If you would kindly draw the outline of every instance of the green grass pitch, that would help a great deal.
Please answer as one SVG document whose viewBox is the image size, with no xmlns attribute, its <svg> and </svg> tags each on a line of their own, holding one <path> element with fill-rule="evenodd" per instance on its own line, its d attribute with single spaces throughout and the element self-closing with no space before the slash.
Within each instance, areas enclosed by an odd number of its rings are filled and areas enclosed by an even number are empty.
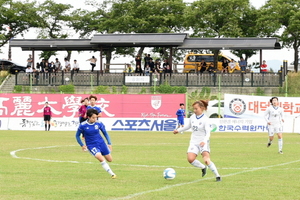
<svg viewBox="0 0 300 200">
<path fill-rule="evenodd" d="M 186 159 L 186 151 L 189 143 L 190 133 L 174 135 L 170 132 L 109 132 L 113 145 L 112 155 L 114 160 L 110 165 L 112 169 L 117 175 L 117 179 L 111 179 L 108 173 L 104 171 L 99 162 L 87 152 L 82 152 L 75 139 L 75 131 L 12 131 L 0 131 L 0 200 L 23 200 L 60 199 L 81 200 L 106 199 L 110 200 L 117 199 L 139 199 L 152 200 L 164 199 L 168 200 L 195 199 L 228 199 L 232 200 L 249 199 L 300 199 L 300 134 L 284 134 L 284 142 L 283 155 L 278 154 L 277 137 L 270 148 L 266 148 L 267 138 L 267 133 L 211 133 L 211 158 L 216 165 L 222 177 L 222 182 L 216 182 L 213 174 L 209 169 L 206 177 L 201 178 L 201 170 L 190 165 Z M 164 169 L 170 167 L 174 168 L 177 174 L 174 180 L 165 180 L 162 175 Z"/>
</svg>

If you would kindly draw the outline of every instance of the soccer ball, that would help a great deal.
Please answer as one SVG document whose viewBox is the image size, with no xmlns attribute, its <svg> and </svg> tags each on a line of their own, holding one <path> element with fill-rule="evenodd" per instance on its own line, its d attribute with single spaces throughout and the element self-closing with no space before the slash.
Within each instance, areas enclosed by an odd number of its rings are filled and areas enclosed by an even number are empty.
<svg viewBox="0 0 300 200">
<path fill-rule="evenodd" d="M 175 170 L 172 168 L 169 168 L 165 169 L 163 173 L 163 177 L 167 180 L 171 180 L 175 178 L 176 174 Z"/>
</svg>

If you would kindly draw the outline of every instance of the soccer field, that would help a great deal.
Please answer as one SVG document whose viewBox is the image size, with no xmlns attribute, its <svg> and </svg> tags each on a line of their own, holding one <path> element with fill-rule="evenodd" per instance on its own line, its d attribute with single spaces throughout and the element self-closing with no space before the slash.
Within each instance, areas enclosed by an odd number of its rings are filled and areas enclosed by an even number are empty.
<svg viewBox="0 0 300 200">
<path fill-rule="evenodd" d="M 211 159 L 216 165 L 222 177 L 222 182 L 216 182 L 213 173 L 208 169 L 207 175 L 202 179 L 201 170 L 190 165 L 185 158 L 191 132 L 175 135 L 171 132 L 109 132 L 113 146 L 112 156 L 114 161 L 109 165 L 117 175 L 117 179 L 111 179 L 109 174 L 105 172 L 97 160 L 87 152 L 82 152 L 75 139 L 75 131 L 0 131 L 0 139 L 1 143 L 0 152 L 0 200 L 81 199 L 110 199 L 149 199 L 153 200 L 164 199 L 170 200 L 189 199 L 278 199 L 300 199 L 300 134 L 284 134 L 283 155 L 278 154 L 277 137 L 269 149 L 267 145 L 267 133 L 211 133 Z M 164 169 L 170 167 L 174 168 L 177 174 L 175 180 L 165 180 L 162 175 Z"/>
</svg>

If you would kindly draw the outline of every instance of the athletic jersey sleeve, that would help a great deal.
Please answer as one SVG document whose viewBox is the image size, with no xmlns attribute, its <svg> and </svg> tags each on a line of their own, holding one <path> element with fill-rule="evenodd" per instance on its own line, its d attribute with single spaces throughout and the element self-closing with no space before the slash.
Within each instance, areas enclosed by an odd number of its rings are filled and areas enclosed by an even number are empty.
<svg viewBox="0 0 300 200">
<path fill-rule="evenodd" d="M 177 110 L 176 115 L 179 116 L 180 115 L 179 111 L 181 110 Z"/>
<path fill-rule="evenodd" d="M 100 129 L 105 138 L 106 138 L 108 146 L 109 145 L 111 145 L 111 142 L 110 137 L 105 128 L 105 125 L 103 123 L 99 123 L 101 124 L 99 129 Z"/>
<path fill-rule="evenodd" d="M 84 146 L 84 145 L 81 139 L 80 140 L 80 135 L 82 132 L 79 127 L 78 129 L 75 136 L 77 141 L 80 146 Z"/>
<path fill-rule="evenodd" d="M 205 125 L 205 133 L 204 142 L 208 141 L 210 137 L 211 127 L 210 129 L 210 125 L 206 120 Z"/>
<path fill-rule="evenodd" d="M 269 122 L 269 110 L 270 112 L 269 108 L 267 108 L 264 114 L 264 117 L 267 123 Z"/>
<path fill-rule="evenodd" d="M 186 126 L 182 127 L 181 127 L 177 129 L 178 131 L 178 133 L 179 131 L 182 135 L 184 130 L 185 131 L 191 128 L 191 119 L 189 119 L 189 121 Z"/>
</svg>

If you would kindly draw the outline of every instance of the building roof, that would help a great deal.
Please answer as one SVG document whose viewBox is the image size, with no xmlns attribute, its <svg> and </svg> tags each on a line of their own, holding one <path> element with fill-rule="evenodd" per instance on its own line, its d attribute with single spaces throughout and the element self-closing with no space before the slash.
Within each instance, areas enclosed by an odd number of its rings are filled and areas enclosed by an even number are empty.
<svg viewBox="0 0 300 200">
<path fill-rule="evenodd" d="M 21 47 L 23 51 L 30 50 L 53 51 L 60 51 L 64 50 L 73 51 L 71 50 L 78 51 L 90 50 L 99 51 L 101 48 L 106 49 L 112 47 L 177 47 L 180 49 L 280 49 L 281 47 L 276 38 L 188 38 L 188 33 L 140 33 L 138 34 L 96 34 L 90 39 L 13 39 L 9 42 L 11 47 Z"/>
<path fill-rule="evenodd" d="M 188 35 L 187 33 L 139 33 L 135 34 L 95 34 L 91 40 L 91 44 L 98 44 L 102 46 L 110 46 L 119 47 L 123 46 L 130 47 L 153 47 L 160 46 L 158 47 L 175 46 L 182 45 L 184 42 Z"/>
<path fill-rule="evenodd" d="M 10 42 L 10 46 L 13 47 L 21 47 L 23 51 L 30 50 L 52 51 L 59 51 L 66 50 L 70 51 L 75 50 L 81 51 L 82 50 L 97 50 L 98 52 L 99 48 L 98 45 L 90 43 L 90 39 L 12 39 Z"/>
<path fill-rule="evenodd" d="M 178 46 L 179 49 L 225 49 L 229 50 L 240 49 L 280 49 L 281 47 L 279 43 L 277 42 L 277 38 L 187 38 L 182 45 Z"/>
</svg>

